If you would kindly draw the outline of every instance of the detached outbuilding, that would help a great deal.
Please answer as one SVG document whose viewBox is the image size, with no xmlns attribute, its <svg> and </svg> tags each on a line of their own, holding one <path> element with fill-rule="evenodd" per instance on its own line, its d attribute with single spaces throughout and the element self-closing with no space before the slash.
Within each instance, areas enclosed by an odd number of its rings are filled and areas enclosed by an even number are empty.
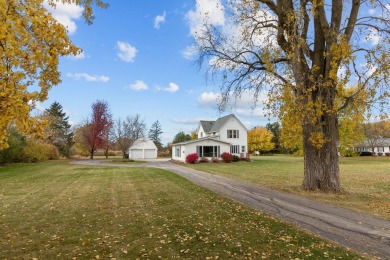
<svg viewBox="0 0 390 260">
<path fill-rule="evenodd" d="M 129 158 L 132 159 L 156 159 L 157 157 L 157 148 L 153 141 L 147 138 L 141 138 L 136 140 L 129 150 Z"/>
</svg>

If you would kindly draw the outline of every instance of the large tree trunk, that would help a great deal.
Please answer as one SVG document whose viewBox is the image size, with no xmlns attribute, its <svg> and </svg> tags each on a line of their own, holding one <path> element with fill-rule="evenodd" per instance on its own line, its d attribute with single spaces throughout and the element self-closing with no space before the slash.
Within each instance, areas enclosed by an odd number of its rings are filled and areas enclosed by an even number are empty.
<svg viewBox="0 0 390 260">
<path fill-rule="evenodd" d="M 332 114 L 328 114 L 323 116 L 321 120 L 321 128 L 327 142 L 320 148 L 315 147 L 310 140 L 310 137 L 313 132 L 319 130 L 313 124 L 307 123 L 303 125 L 304 160 L 304 180 L 302 185 L 303 189 L 313 191 L 318 190 L 335 193 L 342 191 L 339 179 L 339 166 L 338 143 L 338 124 L 336 115 Z"/>
</svg>

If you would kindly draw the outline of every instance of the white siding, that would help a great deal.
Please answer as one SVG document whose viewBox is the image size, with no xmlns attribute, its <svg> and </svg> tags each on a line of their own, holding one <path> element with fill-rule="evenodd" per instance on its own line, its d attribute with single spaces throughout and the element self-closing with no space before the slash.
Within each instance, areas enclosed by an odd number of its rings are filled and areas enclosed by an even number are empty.
<svg viewBox="0 0 390 260">
<path fill-rule="evenodd" d="M 240 145 L 240 147 L 239 151 L 242 152 L 242 148 L 244 145 L 245 149 L 245 152 L 247 152 L 247 130 L 243 127 L 241 123 L 237 121 L 234 117 L 232 117 L 221 127 L 220 132 L 220 140 L 223 141 L 231 143 L 231 145 Z M 239 130 L 239 138 L 228 138 L 227 133 L 228 130 Z"/>
<path fill-rule="evenodd" d="M 136 140 L 133 145 L 129 150 L 129 158 L 134 159 L 153 159 L 157 158 L 157 148 L 153 141 L 149 139 L 145 138 L 141 138 L 137 140 Z"/>
<path fill-rule="evenodd" d="M 153 159 L 157 158 L 157 150 L 155 149 L 144 149 L 144 158 L 147 159 Z"/>
<path fill-rule="evenodd" d="M 200 123 L 199 125 L 197 134 L 198 138 L 202 138 L 206 136 L 206 135 L 204 131 L 202 126 L 201 125 Z"/>
<path fill-rule="evenodd" d="M 173 144 L 172 149 L 172 159 L 180 161 L 185 162 L 186 156 L 193 153 L 197 153 L 197 149 L 196 151 L 197 146 L 220 146 L 220 153 L 226 152 L 230 152 L 230 145 L 226 143 L 219 142 L 214 140 L 200 140 L 202 141 L 198 141 L 185 144 L 181 145 L 177 145 Z M 181 149 L 180 154 L 180 156 L 176 156 L 176 149 Z"/>
<path fill-rule="evenodd" d="M 191 143 L 186 145 L 186 150 L 184 159 L 185 161 L 185 157 L 189 154 L 195 153 L 197 152 L 196 148 L 198 147 L 196 146 L 220 146 L 220 153 L 227 152 L 229 152 L 230 148 L 229 144 L 227 144 L 212 140 L 203 140 L 203 141 Z"/>
<path fill-rule="evenodd" d="M 132 149 L 131 151 L 130 149 L 129 158 L 134 159 L 139 159 L 143 158 L 143 150 L 141 149 Z"/>
<path fill-rule="evenodd" d="M 186 146 L 184 145 L 177 145 L 173 144 L 172 149 L 172 159 L 175 160 L 181 161 L 185 161 L 185 154 Z M 179 154 L 177 156 L 177 150 L 179 150 Z"/>
</svg>

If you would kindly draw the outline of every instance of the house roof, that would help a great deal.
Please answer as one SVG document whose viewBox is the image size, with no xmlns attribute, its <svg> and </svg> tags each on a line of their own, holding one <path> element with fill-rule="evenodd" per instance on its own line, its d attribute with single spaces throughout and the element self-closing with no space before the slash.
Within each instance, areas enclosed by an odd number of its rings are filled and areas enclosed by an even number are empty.
<svg viewBox="0 0 390 260">
<path fill-rule="evenodd" d="M 225 116 L 217 119 L 214 123 L 212 129 L 211 127 L 211 132 L 218 132 L 223 125 L 232 117 L 236 117 L 232 114 Z M 237 120 L 239 121 L 238 118 Z"/>
<path fill-rule="evenodd" d="M 219 132 L 219 131 L 224 124 L 231 118 L 233 117 L 234 118 L 247 130 L 247 129 L 241 122 L 234 114 L 232 114 L 219 118 L 215 121 L 200 121 L 200 123 L 203 129 L 206 133 Z"/>
<path fill-rule="evenodd" d="M 200 123 L 200 124 L 205 132 L 207 133 L 210 132 L 211 128 L 212 128 L 215 121 L 205 121 L 201 120 Z"/>
<path fill-rule="evenodd" d="M 209 136 L 207 137 L 200 138 L 192 140 L 191 140 L 184 142 L 176 143 L 172 144 L 173 146 L 180 145 L 184 145 L 192 143 L 200 142 L 206 140 L 210 140 L 222 143 L 229 144 L 230 146 L 230 143 L 228 142 L 223 141 L 216 139 L 218 137 Z"/>
<path fill-rule="evenodd" d="M 157 149 L 157 148 L 153 141 L 147 138 L 140 138 L 136 140 L 130 148 L 131 149 Z"/>
<path fill-rule="evenodd" d="M 390 146 L 390 138 L 380 138 L 374 141 L 375 142 L 370 142 L 366 140 L 361 143 L 362 144 L 357 145 L 357 147 L 362 146 L 369 147 L 373 146 L 378 147 L 386 146 Z"/>
</svg>

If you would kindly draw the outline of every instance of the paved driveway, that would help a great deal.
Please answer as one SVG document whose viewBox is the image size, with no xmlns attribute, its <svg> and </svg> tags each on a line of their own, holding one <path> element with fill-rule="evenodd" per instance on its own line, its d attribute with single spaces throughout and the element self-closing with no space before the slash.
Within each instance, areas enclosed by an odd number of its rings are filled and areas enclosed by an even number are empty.
<svg viewBox="0 0 390 260">
<path fill-rule="evenodd" d="M 368 215 L 318 202 L 307 199 L 302 197 L 267 189 L 263 187 L 251 185 L 251 184 L 195 170 L 175 164 L 166 160 L 154 160 L 148 161 L 144 164 L 135 164 L 131 165 L 107 163 L 103 161 L 92 160 L 78 161 L 72 163 L 105 166 L 132 167 L 153 167 L 167 170 L 177 174 L 203 187 L 240 202 L 252 208 L 268 213 L 286 221 L 290 222 L 319 235 L 361 252 L 383 259 L 390 259 L 390 221 L 384 220 Z"/>
</svg>

